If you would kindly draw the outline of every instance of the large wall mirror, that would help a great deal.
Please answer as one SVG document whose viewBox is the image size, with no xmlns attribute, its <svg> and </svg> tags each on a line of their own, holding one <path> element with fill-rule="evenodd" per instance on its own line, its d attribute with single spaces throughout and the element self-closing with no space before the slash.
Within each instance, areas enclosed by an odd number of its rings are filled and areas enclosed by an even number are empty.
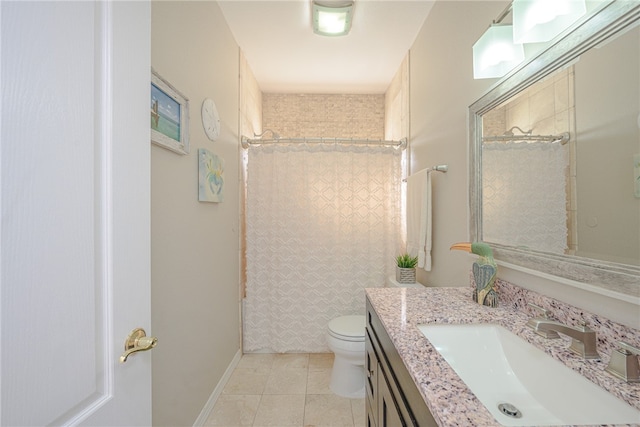
<svg viewBox="0 0 640 427">
<path fill-rule="evenodd" d="M 544 276 L 552 276 L 573 285 L 640 304 L 640 1 L 619 0 L 600 3 L 566 34 L 544 48 L 531 60 L 509 74 L 470 107 L 470 198 L 472 239 L 490 243 L 498 262 Z"/>
</svg>

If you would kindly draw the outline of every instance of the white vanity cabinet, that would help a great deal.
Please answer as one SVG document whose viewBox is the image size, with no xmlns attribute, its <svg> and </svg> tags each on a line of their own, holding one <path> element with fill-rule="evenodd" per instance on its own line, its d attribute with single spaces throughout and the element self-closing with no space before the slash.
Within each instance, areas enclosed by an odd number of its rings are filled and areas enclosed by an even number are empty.
<svg viewBox="0 0 640 427">
<path fill-rule="evenodd" d="M 433 427 L 437 425 L 387 333 L 367 298 L 366 327 L 366 339 L 365 368 L 367 373 L 366 388 L 366 427 L 404 427 L 408 426 Z"/>
</svg>

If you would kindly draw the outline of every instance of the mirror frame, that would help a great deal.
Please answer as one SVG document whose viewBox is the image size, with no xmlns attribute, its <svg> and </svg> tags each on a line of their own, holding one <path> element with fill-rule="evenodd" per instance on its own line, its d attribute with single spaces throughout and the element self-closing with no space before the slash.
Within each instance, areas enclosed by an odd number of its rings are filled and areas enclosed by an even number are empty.
<svg viewBox="0 0 640 427">
<path fill-rule="evenodd" d="M 482 115 L 553 72 L 570 65 L 585 52 L 630 26 L 640 19 L 640 2 L 613 0 L 579 22 L 574 28 L 534 57 L 516 68 L 491 87 L 487 93 L 469 107 L 469 133 L 470 139 L 469 174 L 470 237 L 472 241 L 482 241 Z M 519 248 L 513 246 L 490 243 L 497 263 L 518 270 L 640 305 L 640 266 L 621 264 L 575 256 L 556 254 Z"/>
</svg>

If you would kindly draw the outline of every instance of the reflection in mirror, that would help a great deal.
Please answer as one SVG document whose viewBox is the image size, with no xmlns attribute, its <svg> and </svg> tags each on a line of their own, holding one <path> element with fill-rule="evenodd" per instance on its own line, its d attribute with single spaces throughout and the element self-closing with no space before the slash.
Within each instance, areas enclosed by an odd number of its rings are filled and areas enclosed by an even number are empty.
<svg viewBox="0 0 640 427">
<path fill-rule="evenodd" d="M 569 127 L 574 123 L 575 107 L 573 94 L 569 89 L 573 84 L 573 67 L 560 71 L 531 86 L 483 116 L 482 172 L 483 216 L 483 241 L 498 243 L 559 254 L 568 254 L 573 245 L 570 231 L 575 228 L 569 223 L 571 195 L 569 173 L 569 144 L 559 135 L 566 132 L 570 135 L 575 135 L 575 131 Z M 542 137 L 549 134 L 548 140 Z M 572 145 L 576 143 L 569 138 Z"/>
<path fill-rule="evenodd" d="M 565 254 L 640 266 L 640 200 L 635 193 L 634 158 L 640 151 L 640 130 L 638 124 L 640 92 L 639 46 L 640 27 L 636 26 L 606 44 L 583 54 L 576 62 L 535 83 L 482 116 L 483 134 L 482 154 L 483 240 L 557 254 Z M 566 132 L 572 136 L 568 143 L 559 137 Z M 548 141 L 537 135 L 551 135 Z"/>
<path fill-rule="evenodd" d="M 637 24 L 634 28 L 602 47 L 589 50 L 576 65 L 576 130 L 577 134 L 576 157 L 577 220 L 576 225 L 577 242 L 576 255 L 627 264 L 640 265 L 640 194 L 636 191 L 639 180 L 638 169 L 634 170 L 634 156 L 637 164 L 640 146 L 640 28 Z"/>
<path fill-rule="evenodd" d="M 613 1 L 598 11 L 536 58 L 501 81 L 470 108 L 471 161 L 470 166 L 471 237 L 491 243 L 498 259 L 513 265 L 582 283 L 599 292 L 630 296 L 640 303 L 640 25 L 640 2 Z"/>
</svg>

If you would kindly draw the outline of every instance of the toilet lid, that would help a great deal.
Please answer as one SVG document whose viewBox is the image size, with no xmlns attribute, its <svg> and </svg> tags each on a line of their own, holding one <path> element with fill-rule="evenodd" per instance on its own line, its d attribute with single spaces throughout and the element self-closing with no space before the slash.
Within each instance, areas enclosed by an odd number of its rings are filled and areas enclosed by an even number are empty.
<svg viewBox="0 0 640 427">
<path fill-rule="evenodd" d="M 349 341 L 364 341 L 366 323 L 364 315 L 350 315 L 348 316 L 341 316 L 330 321 L 328 325 L 329 333 L 337 338 Z"/>
</svg>

